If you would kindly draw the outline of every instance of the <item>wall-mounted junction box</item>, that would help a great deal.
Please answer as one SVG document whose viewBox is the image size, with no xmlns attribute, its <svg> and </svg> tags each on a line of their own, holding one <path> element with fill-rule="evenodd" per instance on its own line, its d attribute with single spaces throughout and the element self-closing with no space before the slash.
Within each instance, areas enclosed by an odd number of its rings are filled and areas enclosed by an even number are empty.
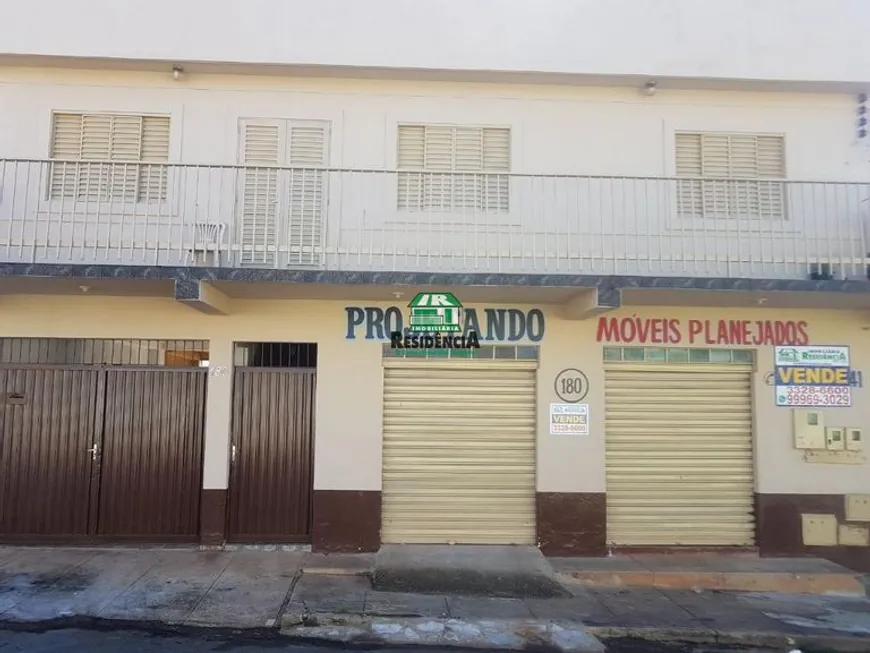
<svg viewBox="0 0 870 653">
<path fill-rule="evenodd" d="M 802 536 L 803 544 L 807 546 L 836 546 L 838 542 L 838 523 L 835 515 L 815 514 L 802 514 Z"/>
<path fill-rule="evenodd" d="M 846 521 L 855 522 L 870 522 L 870 495 L 846 495 L 845 502 L 845 515 Z"/>
<path fill-rule="evenodd" d="M 794 447 L 798 449 L 827 449 L 826 436 L 823 416 L 820 411 L 803 409 L 794 409 L 793 413 L 794 425 Z"/>
<path fill-rule="evenodd" d="M 849 525 L 840 524 L 839 527 L 839 544 L 842 546 L 855 546 L 866 547 L 870 546 L 870 530 L 867 526 Z"/>
<path fill-rule="evenodd" d="M 862 444 L 863 437 L 862 430 L 857 427 L 846 427 L 845 432 L 845 449 L 852 451 L 860 451 L 863 449 Z"/>
<path fill-rule="evenodd" d="M 830 450 L 843 450 L 845 447 L 845 429 L 842 427 L 826 427 L 825 431 L 826 435 L 826 447 Z"/>
</svg>

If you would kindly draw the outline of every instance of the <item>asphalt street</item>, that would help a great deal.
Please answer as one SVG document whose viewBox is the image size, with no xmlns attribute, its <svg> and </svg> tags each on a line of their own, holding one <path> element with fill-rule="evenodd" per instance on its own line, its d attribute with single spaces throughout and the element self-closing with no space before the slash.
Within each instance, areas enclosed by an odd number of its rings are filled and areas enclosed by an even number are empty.
<svg viewBox="0 0 870 653">
<path fill-rule="evenodd" d="M 0 630 L 0 653 L 238 653 L 327 653 L 347 650 L 357 653 L 365 653 L 367 649 L 300 645 L 278 635 L 218 634 L 199 632 L 172 633 L 141 630 L 109 630 L 56 629 L 41 631 L 16 631 Z M 608 653 L 789 653 L 767 649 L 735 647 L 720 647 L 691 644 L 667 644 L 625 641 L 609 643 Z M 429 653 L 457 653 L 458 649 L 444 650 L 431 649 L 375 649 L 370 653 L 420 653 L 425 650 Z"/>
</svg>

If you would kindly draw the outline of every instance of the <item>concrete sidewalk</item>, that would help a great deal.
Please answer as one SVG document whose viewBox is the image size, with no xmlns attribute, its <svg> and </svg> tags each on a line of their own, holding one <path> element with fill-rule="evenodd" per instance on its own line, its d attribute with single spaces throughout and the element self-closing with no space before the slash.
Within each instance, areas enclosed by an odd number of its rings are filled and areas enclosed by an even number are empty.
<svg viewBox="0 0 870 653">
<path fill-rule="evenodd" d="M 549 645 L 564 651 L 602 651 L 600 640 L 622 636 L 710 642 L 742 642 L 761 646 L 814 645 L 842 651 L 870 651 L 870 599 L 857 597 L 639 588 L 587 587 L 565 582 L 566 598 L 492 598 L 374 591 L 370 582 L 374 556 L 329 556 L 300 552 L 240 550 L 234 552 L 181 549 L 148 549 L 0 548 L 0 623 L 11 624 L 98 619 L 226 628 L 273 628 L 292 636 L 347 642 L 454 645 L 520 649 L 532 645 Z"/>
</svg>

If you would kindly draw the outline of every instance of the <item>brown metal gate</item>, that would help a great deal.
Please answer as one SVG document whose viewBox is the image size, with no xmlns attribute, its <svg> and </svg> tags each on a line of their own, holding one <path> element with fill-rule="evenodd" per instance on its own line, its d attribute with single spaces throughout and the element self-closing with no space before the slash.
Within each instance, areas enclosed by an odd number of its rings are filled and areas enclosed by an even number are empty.
<svg viewBox="0 0 870 653">
<path fill-rule="evenodd" d="M 235 372 L 231 466 L 229 492 L 228 542 L 273 542 L 298 543 L 310 541 L 312 508 L 314 408 L 316 374 L 314 369 L 258 368 L 237 368 Z"/>
<path fill-rule="evenodd" d="M 0 534 L 10 539 L 44 540 L 64 536 L 71 539 L 84 538 L 89 535 L 94 470 L 93 447 L 99 443 L 99 432 L 102 413 L 102 374 L 99 370 L 69 367 L 0 369 L 0 472 Z"/>
<path fill-rule="evenodd" d="M 207 370 L 196 369 L 21 366 L 0 368 L 0 485 L 0 538 L 11 541 L 134 540 L 165 541 L 196 541 L 198 534 L 205 394 Z"/>
<path fill-rule="evenodd" d="M 147 370 L 131 368 L 107 371 L 105 420 L 100 480 L 98 535 L 118 539 L 194 540 L 198 537 L 202 471 L 204 412 L 207 372 L 198 368 Z"/>
</svg>

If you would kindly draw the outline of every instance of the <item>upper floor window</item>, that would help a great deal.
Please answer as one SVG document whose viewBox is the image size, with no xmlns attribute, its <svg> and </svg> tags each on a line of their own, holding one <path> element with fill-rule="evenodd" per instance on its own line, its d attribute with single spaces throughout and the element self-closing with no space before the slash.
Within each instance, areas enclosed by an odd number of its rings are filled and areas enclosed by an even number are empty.
<svg viewBox="0 0 870 653">
<path fill-rule="evenodd" d="M 510 128 L 422 125 L 400 125 L 398 132 L 398 209 L 413 211 L 459 212 L 466 211 L 505 212 L 509 210 L 510 134 Z"/>
<path fill-rule="evenodd" d="M 727 218 L 764 218 L 783 219 L 785 215 L 785 197 L 783 180 L 785 176 L 784 139 L 781 135 L 709 133 L 677 133 L 676 138 L 676 173 L 678 177 L 691 177 L 695 179 L 678 181 L 678 213 L 682 217 Z"/>
<path fill-rule="evenodd" d="M 82 201 L 107 201 L 130 202 L 158 201 L 166 200 L 170 134 L 170 118 L 165 116 L 95 113 L 53 113 L 51 147 L 51 158 L 56 160 L 51 167 L 49 199 L 71 198 Z"/>
<path fill-rule="evenodd" d="M 297 265 L 318 264 L 322 253 L 327 195 L 328 173 L 324 170 L 329 158 L 330 123 L 325 121 L 278 119 L 246 119 L 241 121 L 240 161 L 244 166 L 242 173 L 241 217 L 238 225 L 241 247 L 241 263 L 274 267 L 279 250 L 285 252 L 285 262 Z"/>
</svg>

